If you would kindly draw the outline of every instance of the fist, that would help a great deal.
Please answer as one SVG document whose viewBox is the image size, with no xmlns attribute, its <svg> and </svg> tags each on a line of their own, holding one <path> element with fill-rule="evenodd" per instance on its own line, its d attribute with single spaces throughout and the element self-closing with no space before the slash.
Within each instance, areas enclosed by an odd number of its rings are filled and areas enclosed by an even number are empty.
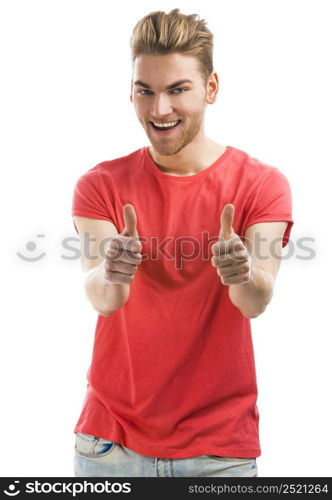
<svg viewBox="0 0 332 500">
<path fill-rule="evenodd" d="M 142 256 L 140 252 L 142 251 L 142 245 L 139 240 L 136 227 L 137 223 L 136 215 L 134 207 L 127 203 L 123 208 L 125 226 L 123 232 L 112 239 L 106 252 L 104 281 L 114 284 L 131 284 L 138 267 L 142 260 Z"/>
<path fill-rule="evenodd" d="M 221 227 L 218 240 L 212 247 L 213 256 L 211 260 L 212 266 L 216 267 L 217 274 L 219 275 L 222 283 L 226 285 L 238 284 L 242 284 L 250 281 L 252 272 L 252 259 L 249 252 L 239 236 L 233 231 L 234 205 L 228 203 L 223 209 L 220 220 Z"/>
</svg>

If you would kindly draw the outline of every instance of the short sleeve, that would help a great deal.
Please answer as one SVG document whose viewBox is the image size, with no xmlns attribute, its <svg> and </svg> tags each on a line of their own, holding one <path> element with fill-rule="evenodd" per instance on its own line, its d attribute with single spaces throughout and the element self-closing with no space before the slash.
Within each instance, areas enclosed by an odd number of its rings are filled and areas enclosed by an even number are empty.
<svg viewBox="0 0 332 500">
<path fill-rule="evenodd" d="M 289 240 L 292 227 L 294 223 L 292 216 L 292 197 L 290 185 L 286 177 L 278 168 L 270 167 L 270 171 L 266 176 L 259 189 L 254 199 L 250 204 L 245 224 L 245 229 L 251 225 L 262 222 L 270 222 L 283 221 L 288 222 L 283 238 L 282 247 L 286 246 Z"/>
<path fill-rule="evenodd" d="M 109 221 L 115 224 L 114 217 L 111 213 L 109 200 L 105 200 L 100 182 L 98 165 L 91 169 L 79 178 L 74 188 L 72 203 L 72 215 L 96 219 L 100 219 Z M 76 232 L 78 231 L 74 221 L 73 221 Z"/>
</svg>

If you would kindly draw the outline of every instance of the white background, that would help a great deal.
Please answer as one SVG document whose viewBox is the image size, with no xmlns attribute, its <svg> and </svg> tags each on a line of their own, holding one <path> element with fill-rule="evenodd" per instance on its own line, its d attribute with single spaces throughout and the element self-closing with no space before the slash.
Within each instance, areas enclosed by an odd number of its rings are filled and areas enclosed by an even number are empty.
<svg viewBox="0 0 332 500">
<path fill-rule="evenodd" d="M 331 476 L 331 296 L 331 230 L 331 79 L 330 49 L 332 42 L 328 1 L 250 0 L 159 2 L 46 0 L 12 1 L 0 3 L 1 89 L 1 212 L 2 217 L 1 316 L 1 476 L 73 476 L 74 427 L 82 407 L 97 315 L 85 298 L 79 258 L 63 248 L 63 238 L 73 237 L 72 246 L 79 247 L 71 216 L 71 206 L 74 184 L 81 175 L 101 161 L 125 155 L 149 143 L 129 100 L 131 71 L 129 43 L 131 32 L 138 19 L 154 10 L 170 10 L 178 6 L 184 14 L 197 13 L 206 20 L 215 37 L 214 65 L 221 85 L 217 103 L 207 109 L 206 134 L 221 144 L 237 147 L 266 163 L 279 168 L 287 177 L 292 188 L 294 226 L 292 232 L 293 254 L 281 264 L 273 300 L 263 315 L 252 321 L 259 392 L 260 432 L 262 455 L 258 460 L 259 476 Z M 298 238 L 311 238 L 316 257 L 307 261 L 298 258 L 306 253 L 296 249 Z M 29 258 L 46 253 L 37 263 L 18 257 L 17 251 Z M 27 242 L 35 242 L 36 250 L 27 250 Z"/>
</svg>

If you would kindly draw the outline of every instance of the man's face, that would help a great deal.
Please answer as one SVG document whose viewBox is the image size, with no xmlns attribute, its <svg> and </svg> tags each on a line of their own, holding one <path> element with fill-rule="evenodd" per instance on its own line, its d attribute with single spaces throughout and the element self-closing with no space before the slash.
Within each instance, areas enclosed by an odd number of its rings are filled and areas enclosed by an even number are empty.
<svg viewBox="0 0 332 500">
<path fill-rule="evenodd" d="M 203 126 L 203 122 L 206 105 L 207 90 L 198 68 L 197 58 L 177 53 L 159 56 L 151 55 L 141 55 L 136 58 L 134 63 L 131 99 L 134 105 L 137 116 L 145 130 L 155 151 L 162 155 L 169 155 L 176 154 L 194 139 Z M 163 124 L 180 121 L 174 128 L 166 129 L 157 129 L 152 123 Z M 192 80 L 185 82 L 181 80 Z"/>
</svg>

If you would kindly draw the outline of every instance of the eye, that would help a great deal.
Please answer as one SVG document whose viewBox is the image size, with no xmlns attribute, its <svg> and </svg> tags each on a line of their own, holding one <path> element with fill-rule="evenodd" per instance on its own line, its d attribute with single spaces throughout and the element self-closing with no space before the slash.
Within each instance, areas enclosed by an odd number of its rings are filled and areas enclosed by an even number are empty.
<svg viewBox="0 0 332 500">
<path fill-rule="evenodd" d="M 178 88 L 171 90 L 171 93 L 177 94 L 181 94 L 187 91 L 187 89 L 179 87 L 180 88 Z M 137 94 L 144 95 L 151 95 L 152 93 L 151 91 L 146 89 L 142 89 L 137 92 Z"/>
<path fill-rule="evenodd" d="M 180 87 L 175 89 L 171 92 L 177 93 L 175 94 L 179 94 L 181 93 L 181 94 L 185 92 L 187 90 L 185 89 Z M 180 91 L 184 91 L 183 92 L 174 92 L 178 90 Z"/>
</svg>

